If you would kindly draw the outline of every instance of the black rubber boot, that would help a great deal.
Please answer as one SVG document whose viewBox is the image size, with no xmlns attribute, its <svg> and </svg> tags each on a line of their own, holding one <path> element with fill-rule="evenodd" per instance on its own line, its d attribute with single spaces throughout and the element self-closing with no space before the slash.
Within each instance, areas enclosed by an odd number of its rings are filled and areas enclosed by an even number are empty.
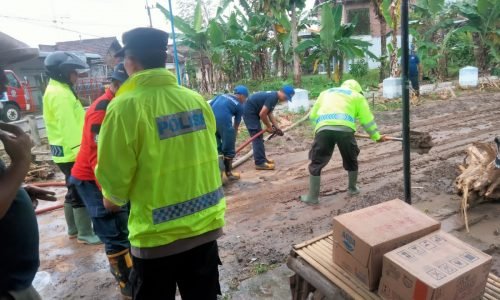
<svg viewBox="0 0 500 300">
<path fill-rule="evenodd" d="M 232 170 L 232 163 L 233 159 L 231 158 L 224 158 L 224 161 L 225 173 L 228 179 L 228 180 L 233 181 L 238 180 L 240 179 L 240 175 L 237 173 L 233 173 Z"/>
<path fill-rule="evenodd" d="M 124 299 L 132 299 L 132 289 L 130 281 L 129 283 L 129 278 L 133 263 L 132 264 L 132 259 L 128 248 L 118 253 L 107 255 L 110 267 L 110 271 L 115 278 L 119 285 L 121 293 Z"/>
</svg>

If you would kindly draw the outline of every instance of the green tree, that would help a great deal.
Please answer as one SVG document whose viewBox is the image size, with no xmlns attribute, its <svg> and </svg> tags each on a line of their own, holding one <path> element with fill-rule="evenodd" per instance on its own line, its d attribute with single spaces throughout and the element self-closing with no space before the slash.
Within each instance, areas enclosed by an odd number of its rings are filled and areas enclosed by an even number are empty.
<svg viewBox="0 0 500 300">
<path fill-rule="evenodd" d="M 328 4 L 323 4 L 321 8 L 321 27 L 319 35 L 301 42 L 295 51 L 300 52 L 308 51 L 309 53 L 307 60 L 310 63 L 322 61 L 326 64 L 326 70 L 328 78 L 332 79 L 332 73 L 331 62 L 335 57 L 334 74 L 335 74 L 334 81 L 338 82 L 342 81 L 344 61 L 347 58 L 363 57 L 367 54 L 372 57 L 376 56 L 367 49 L 371 44 L 367 42 L 352 38 L 355 26 L 354 24 L 342 24 L 342 5 L 331 6 Z"/>
<path fill-rule="evenodd" d="M 200 0 L 197 0 L 197 4 L 194 11 L 193 20 L 189 21 L 183 19 L 177 16 L 174 16 L 174 26 L 183 33 L 180 37 L 180 44 L 188 47 L 198 55 L 201 73 L 201 92 L 210 92 L 210 88 L 208 82 L 207 65 L 208 43 L 208 39 L 207 28 L 202 27 L 203 18 Z M 170 12 L 164 7 L 161 4 L 157 3 L 157 9 L 158 7 L 169 21 Z"/>
<path fill-rule="evenodd" d="M 473 34 L 476 61 L 478 68 L 482 71 L 486 71 L 489 62 L 495 65 L 499 65 L 500 59 L 500 0 L 478 0 L 476 1 L 467 1 L 457 3 L 455 7 L 457 8 L 460 15 L 466 18 L 464 26 L 459 29 L 458 32 L 469 32 Z"/>
</svg>

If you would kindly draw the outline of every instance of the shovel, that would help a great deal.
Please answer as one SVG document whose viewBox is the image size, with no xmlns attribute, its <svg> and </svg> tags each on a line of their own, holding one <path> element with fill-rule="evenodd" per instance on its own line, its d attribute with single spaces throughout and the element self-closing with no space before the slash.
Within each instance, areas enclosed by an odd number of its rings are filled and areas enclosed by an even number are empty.
<svg viewBox="0 0 500 300">
<path fill-rule="evenodd" d="M 420 154 L 424 154 L 428 153 L 433 146 L 432 136 L 426 132 L 410 131 L 410 148 Z M 398 141 L 402 143 L 403 139 L 399 137 L 386 136 L 386 139 L 390 141 Z M 360 134 L 355 134 L 356 137 L 361 138 L 365 138 L 370 139 L 370 135 Z"/>
</svg>

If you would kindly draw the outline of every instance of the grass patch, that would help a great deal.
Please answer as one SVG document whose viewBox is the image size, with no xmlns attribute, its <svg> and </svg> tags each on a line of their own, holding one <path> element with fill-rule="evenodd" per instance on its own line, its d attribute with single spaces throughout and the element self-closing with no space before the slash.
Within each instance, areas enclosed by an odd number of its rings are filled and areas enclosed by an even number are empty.
<svg viewBox="0 0 500 300">
<path fill-rule="evenodd" d="M 262 274 L 267 272 L 271 269 L 271 265 L 266 264 L 262 263 L 259 263 L 255 265 L 253 269 L 253 273 L 257 275 Z"/>
<path fill-rule="evenodd" d="M 317 98 L 321 92 L 327 89 L 338 86 L 332 79 L 328 79 L 327 75 L 304 75 L 302 78 L 302 84 L 299 88 L 305 89 L 309 91 L 309 97 L 312 99 Z M 259 91 L 279 90 L 284 85 L 289 84 L 293 84 L 293 79 L 291 76 L 285 79 L 281 78 L 267 78 L 263 81 L 249 80 L 242 80 L 234 85 L 241 84 L 246 85 L 252 93 Z M 343 77 L 343 81 L 350 79 L 355 79 L 362 85 L 363 89 L 378 87 L 379 72 L 377 68 L 372 70 L 369 70 L 367 74 L 359 78 L 357 78 L 346 72 Z"/>
</svg>

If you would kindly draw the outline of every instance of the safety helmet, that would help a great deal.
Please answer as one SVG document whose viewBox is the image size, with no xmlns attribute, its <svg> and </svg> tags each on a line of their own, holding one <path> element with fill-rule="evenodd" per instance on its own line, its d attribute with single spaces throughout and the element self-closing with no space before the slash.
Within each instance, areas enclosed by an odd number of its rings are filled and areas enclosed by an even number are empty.
<svg viewBox="0 0 500 300">
<path fill-rule="evenodd" d="M 344 88 L 346 88 L 352 90 L 361 94 L 363 94 L 363 91 L 360 85 L 356 80 L 350 79 L 342 83 L 341 87 Z"/>
<path fill-rule="evenodd" d="M 47 74 L 49 77 L 58 81 L 69 83 L 69 74 L 73 71 L 84 71 L 90 69 L 86 62 L 81 59 L 77 56 L 75 54 L 63 51 L 57 51 L 50 54 L 46 57 L 44 63 Z"/>
</svg>

